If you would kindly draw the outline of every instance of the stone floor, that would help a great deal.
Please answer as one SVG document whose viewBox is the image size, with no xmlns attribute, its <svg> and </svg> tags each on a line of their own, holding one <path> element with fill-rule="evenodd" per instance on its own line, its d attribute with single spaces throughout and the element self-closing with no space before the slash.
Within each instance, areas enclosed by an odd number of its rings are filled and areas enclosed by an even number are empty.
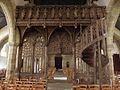
<svg viewBox="0 0 120 90">
<path fill-rule="evenodd" d="M 72 83 L 67 82 L 63 81 L 57 81 L 55 82 L 49 82 L 47 88 L 48 86 L 47 90 L 72 90 Z"/>
<path fill-rule="evenodd" d="M 72 90 L 72 82 L 70 80 L 66 80 L 62 79 L 64 80 L 60 79 L 62 80 L 58 79 L 59 80 L 54 79 L 53 80 L 50 80 L 48 81 L 47 90 Z M 56 77 L 57 78 L 61 78 L 59 77 L 64 78 L 65 77 L 63 73 L 64 72 L 56 72 L 54 76 L 54 78 Z"/>
</svg>

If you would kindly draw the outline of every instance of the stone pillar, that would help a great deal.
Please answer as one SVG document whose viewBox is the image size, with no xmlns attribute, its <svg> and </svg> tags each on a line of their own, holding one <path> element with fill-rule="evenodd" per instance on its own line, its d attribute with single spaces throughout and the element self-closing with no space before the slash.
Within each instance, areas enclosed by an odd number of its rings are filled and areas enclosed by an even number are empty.
<svg viewBox="0 0 120 90">
<path fill-rule="evenodd" d="M 107 39 L 107 49 L 108 53 L 109 65 L 109 72 L 110 78 L 111 84 L 113 80 L 114 82 L 114 69 L 113 56 L 112 49 L 113 51 L 113 37 L 111 35 L 111 39 L 109 36 Z"/>
<path fill-rule="evenodd" d="M 15 75 L 16 59 L 17 48 L 16 39 L 16 30 L 14 26 L 10 25 L 8 26 L 9 28 L 8 27 L 9 31 L 9 45 L 8 58 L 7 62 L 6 75 L 6 80 L 13 80 Z"/>
<path fill-rule="evenodd" d="M 8 58 L 7 65 L 6 76 L 6 80 L 14 80 L 15 74 L 16 60 L 16 59 L 17 45 L 14 43 L 9 43 L 9 47 Z"/>
<path fill-rule="evenodd" d="M 113 82 L 115 78 L 114 77 L 114 69 L 113 56 L 113 51 L 112 53 L 113 47 L 113 42 L 114 30 L 115 24 L 117 20 L 117 18 L 118 14 L 119 16 L 118 11 L 119 10 L 112 8 L 112 11 L 111 9 L 107 12 L 108 14 L 107 18 L 108 17 L 107 21 L 109 22 L 107 22 L 108 26 L 108 31 L 107 44 L 107 50 L 109 62 L 109 72 L 111 84 Z"/>
</svg>

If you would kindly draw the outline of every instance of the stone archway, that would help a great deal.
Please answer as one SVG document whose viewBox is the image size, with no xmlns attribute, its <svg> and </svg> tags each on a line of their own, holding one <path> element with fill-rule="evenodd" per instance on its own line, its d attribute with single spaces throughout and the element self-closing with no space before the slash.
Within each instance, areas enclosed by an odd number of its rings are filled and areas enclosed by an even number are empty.
<svg viewBox="0 0 120 90">
<path fill-rule="evenodd" d="M 56 66 L 55 65 L 55 57 L 60 55 L 61 57 L 62 55 L 62 68 L 65 67 L 66 67 L 66 62 L 69 62 L 70 64 L 70 67 L 74 67 L 72 66 L 71 65 L 73 65 L 73 60 L 72 59 L 73 55 L 72 46 L 72 41 L 69 33 L 65 30 L 63 29 L 65 28 L 56 28 L 55 30 L 51 35 L 50 40 L 49 38 L 48 49 L 48 56 L 49 60 L 48 63 L 49 61 L 49 66 L 52 67 Z"/>
<path fill-rule="evenodd" d="M 7 24 L 8 29 L 7 27 L 8 31 L 9 29 L 9 42 L 8 40 L 9 44 L 9 51 L 8 55 L 7 68 L 6 75 L 6 79 L 13 79 L 15 72 L 14 74 L 15 70 L 16 58 L 17 47 L 16 43 L 16 39 L 15 36 L 16 38 L 15 25 L 15 10 L 14 6 L 16 5 L 13 4 L 13 0 L 11 3 L 11 0 L 0 0 L 0 5 L 3 10 L 4 13 L 6 18 Z"/>
</svg>

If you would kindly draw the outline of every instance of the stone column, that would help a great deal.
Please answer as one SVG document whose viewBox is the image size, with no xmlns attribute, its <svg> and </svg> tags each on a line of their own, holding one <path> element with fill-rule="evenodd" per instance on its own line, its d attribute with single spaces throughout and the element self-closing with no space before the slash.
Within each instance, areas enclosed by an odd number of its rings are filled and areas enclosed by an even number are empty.
<svg viewBox="0 0 120 90">
<path fill-rule="evenodd" d="M 114 8 L 110 9 L 108 12 L 108 16 L 106 17 L 108 17 L 107 21 L 108 19 L 107 25 L 108 23 L 108 31 L 107 44 L 107 50 L 109 62 L 109 72 L 110 78 L 111 84 L 113 80 L 114 81 L 115 80 L 114 75 L 114 69 L 113 56 L 113 51 L 112 53 L 113 47 L 113 42 L 114 30 L 115 24 L 117 20 L 117 18 L 119 14 L 118 15 L 118 10 Z"/>
<path fill-rule="evenodd" d="M 8 58 L 7 65 L 6 76 L 6 80 L 14 80 L 15 74 L 16 60 L 16 59 L 17 45 L 14 43 L 9 43 L 9 47 Z"/>
<path fill-rule="evenodd" d="M 16 61 L 17 45 L 16 42 L 16 30 L 14 26 L 10 25 L 8 26 L 9 28 L 8 27 L 9 31 L 9 38 L 8 42 L 9 40 L 9 45 L 8 58 L 7 62 L 6 75 L 6 80 L 14 80 L 15 73 Z"/>
</svg>

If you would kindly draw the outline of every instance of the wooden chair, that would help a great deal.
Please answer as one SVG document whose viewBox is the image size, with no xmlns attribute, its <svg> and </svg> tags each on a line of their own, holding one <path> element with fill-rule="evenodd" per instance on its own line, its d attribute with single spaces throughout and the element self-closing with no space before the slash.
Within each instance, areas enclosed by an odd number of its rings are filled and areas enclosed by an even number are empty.
<svg viewBox="0 0 120 90">
<path fill-rule="evenodd" d="M 33 79 L 29 79 L 29 81 L 33 82 L 37 82 L 39 80 Z"/>
<path fill-rule="evenodd" d="M 0 83 L 0 90 L 3 90 L 3 85 L 4 84 Z"/>
<path fill-rule="evenodd" d="M 45 86 L 43 85 L 33 85 L 33 90 L 45 90 Z"/>
<path fill-rule="evenodd" d="M 100 86 L 98 85 L 92 84 L 94 85 L 88 85 L 88 90 L 100 90 Z"/>
<path fill-rule="evenodd" d="M 21 90 L 21 85 L 23 84 L 16 84 L 16 90 Z"/>
<path fill-rule="evenodd" d="M 28 79 L 20 79 L 20 81 L 28 81 Z"/>
<path fill-rule="evenodd" d="M 16 90 L 16 85 L 14 84 L 7 84 L 6 90 Z"/>
<path fill-rule="evenodd" d="M 76 90 L 87 90 L 87 85 L 81 84 L 80 84 L 78 89 Z"/>
<path fill-rule="evenodd" d="M 79 89 L 79 85 L 74 85 L 73 88 L 73 90 L 77 90 L 78 87 Z"/>
<path fill-rule="evenodd" d="M 112 86 L 107 84 L 102 84 L 104 85 L 101 85 L 102 90 L 112 90 Z"/>
<path fill-rule="evenodd" d="M 113 84 L 112 89 L 113 90 L 120 90 L 120 84 Z"/>
<path fill-rule="evenodd" d="M 22 81 L 15 81 L 15 84 L 22 84 Z"/>
<path fill-rule="evenodd" d="M 87 85 L 81 84 L 80 85 L 74 86 L 73 85 L 73 90 L 87 90 Z"/>
<path fill-rule="evenodd" d="M 28 84 L 23 84 L 21 85 L 20 86 L 20 90 L 32 90 L 33 89 L 32 85 Z"/>
</svg>

